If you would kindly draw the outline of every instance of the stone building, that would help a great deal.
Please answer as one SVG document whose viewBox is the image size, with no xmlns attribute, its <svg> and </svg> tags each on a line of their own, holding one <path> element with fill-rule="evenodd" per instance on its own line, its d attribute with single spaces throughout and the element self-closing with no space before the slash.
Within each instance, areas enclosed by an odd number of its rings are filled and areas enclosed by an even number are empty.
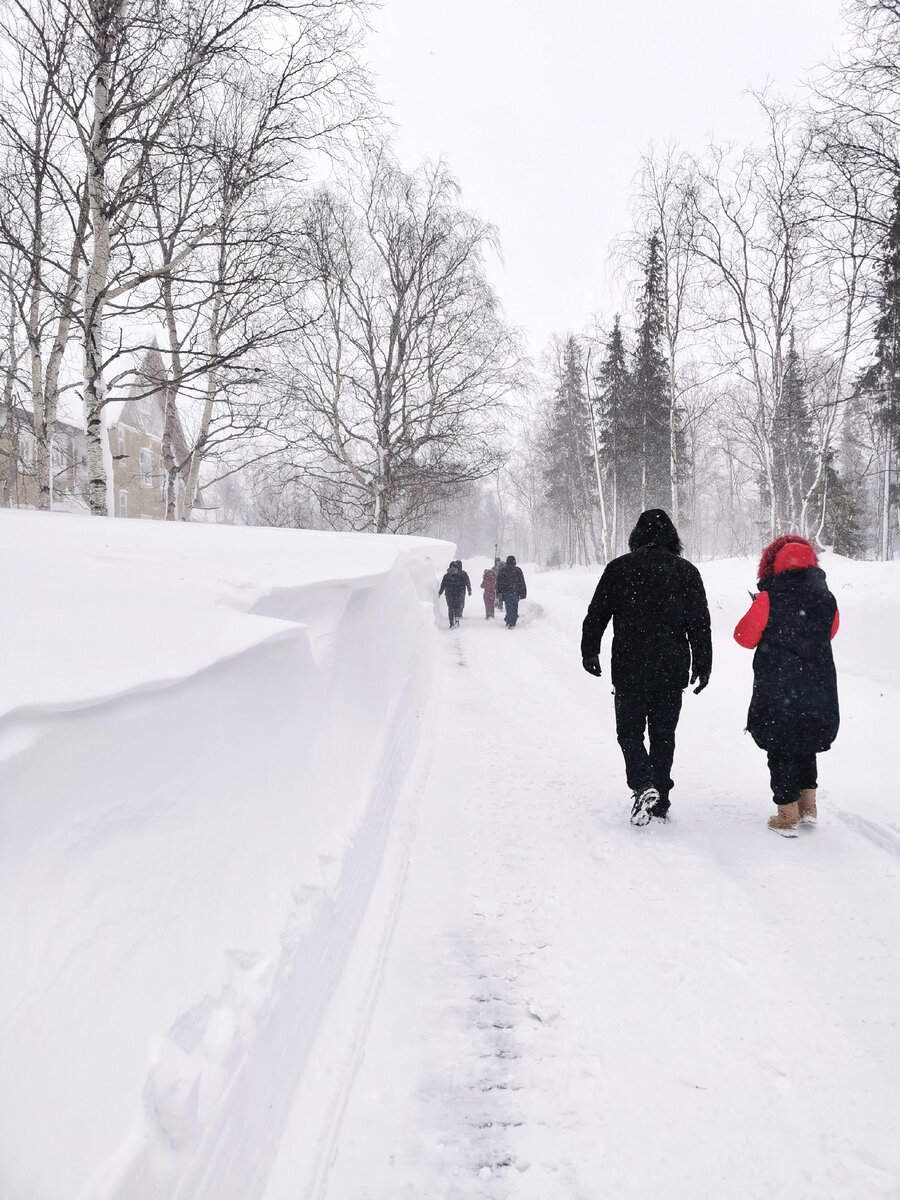
<svg viewBox="0 0 900 1200">
<path fill-rule="evenodd" d="M 4 507 L 39 507 L 39 489 L 36 471 L 36 444 L 32 413 L 18 406 L 0 405 L 0 504 Z M 53 508 L 80 510 L 86 506 L 86 463 L 84 434 L 81 428 L 59 420 L 51 444 L 51 482 Z"/>
<path fill-rule="evenodd" d="M 166 475 L 163 456 L 166 414 L 165 369 L 159 351 L 154 348 L 147 353 L 116 421 L 107 428 L 113 463 L 114 515 L 118 517 L 164 519 L 166 508 Z M 179 415 L 175 410 L 171 425 L 172 451 L 176 463 L 180 465 L 186 461 L 188 453 Z M 180 517 L 185 485 L 179 475 L 176 479 L 176 518 Z"/>
<path fill-rule="evenodd" d="M 161 354 L 154 348 L 146 354 L 116 421 L 108 426 L 107 435 L 113 465 L 112 480 L 113 502 L 109 515 L 118 517 L 164 519 L 166 511 L 166 476 L 163 459 L 163 441 L 165 432 L 166 376 Z M 38 508 L 39 490 L 35 467 L 35 439 L 32 413 L 19 405 L 0 405 L 0 506 Z M 58 420 L 51 447 L 52 508 L 87 511 L 86 439 L 83 428 Z M 177 465 L 184 464 L 189 454 L 177 409 L 170 424 L 173 456 Z M 184 492 L 183 479 L 176 477 L 176 519 L 181 515 Z"/>
</svg>

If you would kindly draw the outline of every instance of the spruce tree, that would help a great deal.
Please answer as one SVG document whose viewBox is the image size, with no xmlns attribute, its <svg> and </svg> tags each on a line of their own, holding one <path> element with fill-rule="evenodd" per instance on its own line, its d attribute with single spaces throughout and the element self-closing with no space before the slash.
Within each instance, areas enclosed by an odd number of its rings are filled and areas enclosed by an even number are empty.
<svg viewBox="0 0 900 1200">
<path fill-rule="evenodd" d="M 804 498 L 815 480 L 816 470 L 816 451 L 813 419 L 808 400 L 806 376 L 793 331 L 791 330 L 784 371 L 780 405 L 773 422 L 773 444 L 775 496 L 770 499 L 776 505 L 776 525 L 783 530 L 798 530 Z"/>
<path fill-rule="evenodd" d="M 606 480 L 606 500 L 612 537 L 611 548 L 614 554 L 624 547 L 623 528 L 623 502 L 628 474 L 627 458 L 633 451 L 629 423 L 630 416 L 631 384 L 619 314 L 616 314 L 596 378 L 597 392 L 597 419 L 599 447 Z"/>
<path fill-rule="evenodd" d="M 900 183 L 895 190 L 891 220 L 883 245 L 879 302 L 879 315 L 875 329 L 875 361 L 860 379 L 860 390 L 872 400 L 877 422 L 882 432 L 880 514 L 881 518 L 880 555 L 884 560 L 892 556 L 892 510 L 896 507 L 898 492 L 897 450 L 900 439 Z"/>
<path fill-rule="evenodd" d="M 837 469 L 834 450 L 829 450 L 826 454 L 822 481 L 811 498 L 811 508 L 814 514 L 824 511 L 820 540 L 839 554 L 853 558 L 865 557 L 866 541 L 862 523 L 864 506 L 859 487 Z"/>
<path fill-rule="evenodd" d="M 670 510 L 672 493 L 670 463 L 670 402 L 667 364 L 663 348 L 665 296 L 660 241 L 655 233 L 648 239 L 643 284 L 638 307 L 639 320 L 631 373 L 632 395 L 628 424 L 629 456 L 628 504 L 632 511 L 627 519 L 637 516 L 641 510 L 658 507 Z"/>
<path fill-rule="evenodd" d="M 571 334 L 564 343 L 559 363 L 557 381 L 551 406 L 545 457 L 544 473 L 548 500 L 565 526 L 566 548 L 565 557 L 568 562 L 587 561 L 590 556 L 588 546 L 589 540 L 596 554 L 598 550 L 593 522 L 593 505 L 595 488 L 591 485 L 591 446 L 590 419 L 586 394 L 583 357 L 579 343 Z"/>
</svg>

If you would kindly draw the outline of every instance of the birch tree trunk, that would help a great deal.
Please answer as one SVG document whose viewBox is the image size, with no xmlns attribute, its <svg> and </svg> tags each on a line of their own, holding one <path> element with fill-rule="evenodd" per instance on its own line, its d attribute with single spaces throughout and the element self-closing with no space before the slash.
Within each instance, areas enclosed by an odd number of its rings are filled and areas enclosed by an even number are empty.
<svg viewBox="0 0 900 1200">
<path fill-rule="evenodd" d="M 214 295 L 209 327 L 207 385 L 197 438 L 191 456 L 181 514 L 181 521 L 190 521 L 199 485 L 199 474 L 208 446 L 210 429 L 219 393 L 219 372 L 221 332 L 220 325 L 228 266 L 228 255 L 227 234 L 231 213 L 227 204 L 223 209 L 219 227 L 218 259 Z"/>
<path fill-rule="evenodd" d="M 109 100 L 111 65 L 115 40 L 115 29 L 125 9 L 125 0 L 115 0 L 107 6 L 100 0 L 92 0 L 90 7 L 91 29 L 96 57 L 92 95 L 93 108 L 90 138 L 86 148 L 86 187 L 90 214 L 92 235 L 84 298 L 85 353 L 84 404 L 87 442 L 88 502 L 92 514 L 106 516 L 109 512 L 104 417 L 103 341 L 104 317 L 110 260 L 110 225 L 106 205 L 106 170 L 109 153 Z"/>
<path fill-rule="evenodd" d="M 14 313 L 14 299 L 10 286 L 9 305 L 9 319 L 6 333 L 7 351 L 7 360 L 4 372 L 2 398 L 6 421 L 6 437 L 8 448 L 2 484 L 2 507 L 11 507 L 16 486 L 19 456 L 18 431 L 13 411 L 15 383 L 19 354 L 16 344 L 16 323 Z"/>
<path fill-rule="evenodd" d="M 177 326 L 171 274 L 166 274 L 163 278 L 161 288 L 171 363 L 171 372 L 166 381 L 164 407 L 164 423 L 161 453 L 165 483 L 165 521 L 177 520 L 177 484 L 183 465 L 176 461 L 174 448 L 177 419 L 177 398 L 180 390 L 182 375 L 182 349 Z"/>
<path fill-rule="evenodd" d="M 886 435 L 883 462 L 883 481 L 881 503 L 880 556 L 882 561 L 888 561 L 891 556 L 891 507 L 890 500 L 892 469 L 892 431 L 888 428 Z"/>
<path fill-rule="evenodd" d="M 209 358 L 210 364 L 207 374 L 207 386 L 197 439 L 190 458 L 190 467 L 187 475 L 184 498 L 182 502 L 181 521 L 190 521 L 199 485 L 199 475 L 208 444 L 210 428 L 218 396 L 219 378 L 219 321 L 222 299 L 222 286 L 220 280 L 213 306 L 209 336 Z"/>
<path fill-rule="evenodd" d="M 678 527 L 680 520 L 679 471 L 677 436 L 677 412 L 675 400 L 675 383 L 670 359 L 670 418 L 669 423 L 670 445 L 670 472 L 672 519 L 674 524 Z"/>
<path fill-rule="evenodd" d="M 42 255 L 43 257 L 41 201 L 38 196 L 35 214 L 34 241 L 34 257 L 28 309 L 27 335 L 29 352 L 34 444 L 34 466 L 38 489 L 38 509 L 49 510 L 51 505 L 50 455 L 48 423 L 44 409 L 44 388 L 41 335 Z"/>
<path fill-rule="evenodd" d="M 598 439 L 593 402 L 591 393 L 590 378 L 591 348 L 588 347 L 584 369 L 585 379 L 585 391 L 590 421 L 593 460 L 601 514 L 602 558 L 604 565 L 609 561 L 610 549 L 609 532 L 603 482 L 600 468 Z"/>
</svg>

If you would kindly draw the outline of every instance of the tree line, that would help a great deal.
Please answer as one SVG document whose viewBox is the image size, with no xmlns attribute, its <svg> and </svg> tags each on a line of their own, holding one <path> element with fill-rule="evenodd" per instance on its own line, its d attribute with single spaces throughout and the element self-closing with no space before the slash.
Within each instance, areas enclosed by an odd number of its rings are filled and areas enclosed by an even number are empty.
<svg viewBox="0 0 900 1200">
<path fill-rule="evenodd" d="M 64 414 L 76 412 L 85 431 L 84 502 L 95 515 L 109 512 L 113 450 L 105 433 L 111 408 L 143 386 L 163 396 L 162 472 L 167 518 L 186 518 L 211 493 L 226 520 L 457 535 L 470 526 L 546 561 L 602 561 L 621 551 L 638 511 L 659 506 L 673 513 L 693 554 L 745 553 L 771 534 L 792 529 L 847 554 L 892 557 L 900 519 L 900 7 L 895 0 L 853 0 L 851 40 L 842 58 L 812 80 L 802 105 L 763 92 L 756 98 L 764 134 L 755 146 L 655 147 L 643 156 L 633 197 L 633 223 L 613 248 L 626 291 L 622 312 L 554 340 L 537 370 L 524 361 L 521 335 L 506 321 L 488 277 L 498 231 L 466 207 L 446 163 L 404 169 L 392 152 L 363 57 L 366 12 L 363 0 L 138 0 L 10 0 L 0 17 L 0 426 L 0 473 L 26 466 L 18 435 L 31 437 L 40 508 L 53 505 L 55 433 Z"/>
<path fill-rule="evenodd" d="M 54 437 L 62 413 L 78 412 L 86 433 L 84 502 L 94 515 L 110 512 L 112 453 L 105 433 L 109 409 L 142 386 L 164 392 L 163 468 L 167 518 L 174 519 L 176 490 L 184 491 L 180 516 L 187 520 L 204 487 L 234 500 L 236 472 L 250 480 L 253 502 L 243 505 L 243 519 L 267 519 L 267 496 L 297 497 L 293 515 L 342 527 L 390 530 L 412 526 L 448 488 L 497 468 L 496 420 L 519 369 L 520 345 L 502 317 L 484 268 L 496 233 L 461 205 L 458 190 L 444 163 L 405 172 L 392 156 L 362 57 L 366 6 L 354 0 L 18 0 L 10 0 L 0 20 L 0 295 L 4 444 L 0 466 L 7 476 L 26 466 L 18 434 L 31 438 L 40 508 L 53 505 Z M 140 367 L 150 353 L 163 361 L 163 378 L 148 382 Z"/>
<path fill-rule="evenodd" d="M 642 158 L 633 200 L 634 225 L 613 247 L 618 268 L 629 284 L 630 311 L 553 341 L 507 487 L 536 556 L 569 563 L 604 560 L 621 551 L 636 516 L 644 507 L 665 507 L 679 524 L 692 553 L 746 553 L 774 534 L 795 531 L 843 554 L 890 558 L 900 532 L 900 5 L 894 0 L 857 0 L 851 11 L 853 43 L 844 58 L 813 79 L 804 105 L 764 92 L 755 97 L 764 134 L 757 146 L 710 145 L 700 154 L 674 146 L 652 149 Z M 535 484 L 543 505 L 522 494 Z"/>
</svg>

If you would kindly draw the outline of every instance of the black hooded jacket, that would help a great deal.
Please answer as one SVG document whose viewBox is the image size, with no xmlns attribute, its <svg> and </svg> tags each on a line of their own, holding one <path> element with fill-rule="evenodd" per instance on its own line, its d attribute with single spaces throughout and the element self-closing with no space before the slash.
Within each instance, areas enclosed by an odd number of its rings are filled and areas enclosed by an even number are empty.
<svg viewBox="0 0 900 1200">
<path fill-rule="evenodd" d="M 802 755 L 828 750 L 837 734 L 840 721 L 836 675 L 831 646 L 832 630 L 837 604 L 828 588 L 824 572 L 818 566 L 783 571 L 759 582 L 769 598 L 769 615 L 753 658 L 754 682 L 747 727 L 757 745 L 768 751 Z"/>
<path fill-rule="evenodd" d="M 442 579 L 439 591 L 439 595 L 446 593 L 448 601 L 453 601 L 455 605 L 463 602 L 466 595 L 468 576 L 457 568 L 453 563 L 451 567 L 445 574 Z"/>
<path fill-rule="evenodd" d="M 517 565 L 514 557 L 510 556 L 499 570 L 497 578 L 497 595 L 501 597 L 517 597 L 524 600 L 527 595 L 527 589 L 522 569 Z"/>
<path fill-rule="evenodd" d="M 680 557 L 681 544 L 676 530 L 665 510 L 655 509 L 642 512 L 629 538 L 630 552 L 609 562 L 600 580 L 583 623 L 582 659 L 598 656 L 603 633 L 612 618 L 614 632 L 611 661 L 613 687 L 626 691 L 658 691 L 686 687 L 692 674 L 705 680 L 709 675 L 713 664 L 709 612 L 702 580 L 695 566 Z"/>
</svg>

